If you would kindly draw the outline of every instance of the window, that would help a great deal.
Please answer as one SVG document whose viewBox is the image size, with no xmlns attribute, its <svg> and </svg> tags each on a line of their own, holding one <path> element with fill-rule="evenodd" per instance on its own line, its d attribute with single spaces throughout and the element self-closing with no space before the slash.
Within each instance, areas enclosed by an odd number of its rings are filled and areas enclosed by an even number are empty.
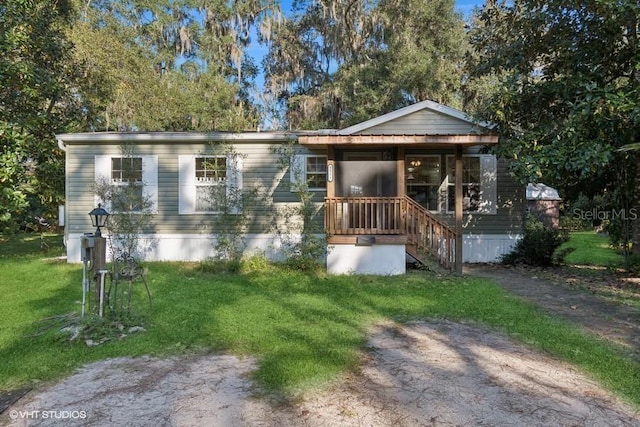
<svg viewBox="0 0 640 427">
<path fill-rule="evenodd" d="M 463 156 L 463 178 L 462 182 L 463 196 L 463 211 L 472 213 L 475 212 L 489 214 L 495 214 L 497 211 L 497 198 L 496 194 L 497 174 L 497 164 L 496 157 L 492 155 L 470 155 L 468 156 Z M 447 156 L 446 161 L 446 185 L 447 212 L 455 212 L 455 156 Z"/>
<path fill-rule="evenodd" d="M 480 158 L 465 156 L 463 160 L 462 188 L 463 192 L 463 211 L 468 212 L 478 212 L 480 204 Z M 455 211 L 455 158 L 452 156 L 447 156 L 447 211 L 451 212 Z"/>
<path fill-rule="evenodd" d="M 325 191 L 327 186 L 327 157 L 323 155 L 295 155 L 293 159 L 290 171 L 290 178 L 292 184 L 305 182 L 311 191 Z M 291 191 L 296 191 L 293 185 Z"/>
<path fill-rule="evenodd" d="M 102 203 L 106 209 L 112 212 L 140 212 L 145 208 L 152 213 L 157 212 L 158 188 L 158 179 L 157 156 L 153 155 L 126 156 L 96 155 L 94 159 L 95 172 L 94 176 L 97 184 L 108 184 L 116 188 L 111 193 L 111 200 L 100 200 L 96 197 L 95 203 Z"/>
<path fill-rule="evenodd" d="M 427 209 L 431 211 L 439 211 L 440 193 L 439 189 L 442 183 L 441 168 L 441 156 L 432 156 L 420 155 L 418 156 L 409 156 L 405 159 L 407 188 L 407 195 Z"/>
<path fill-rule="evenodd" d="M 115 186 L 116 190 L 112 192 L 111 209 L 115 212 L 141 212 L 143 209 L 143 183 L 142 176 L 143 174 L 142 157 L 111 157 L 111 184 Z"/>
<path fill-rule="evenodd" d="M 195 157 L 195 179 L 196 201 L 195 212 L 213 212 L 221 210 L 218 206 L 226 195 L 226 182 L 227 170 L 226 157 Z"/>
<path fill-rule="evenodd" d="M 179 160 L 179 214 L 191 214 L 202 213 L 211 214 L 227 212 L 236 214 L 240 212 L 242 187 L 242 157 L 235 155 L 220 156 L 198 155 L 180 155 Z"/>
</svg>

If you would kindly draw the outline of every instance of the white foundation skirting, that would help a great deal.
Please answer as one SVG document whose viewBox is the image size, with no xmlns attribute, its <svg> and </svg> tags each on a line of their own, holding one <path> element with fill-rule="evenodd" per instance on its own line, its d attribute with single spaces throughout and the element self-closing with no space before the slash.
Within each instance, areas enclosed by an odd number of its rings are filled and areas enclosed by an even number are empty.
<svg viewBox="0 0 640 427">
<path fill-rule="evenodd" d="M 140 252 L 134 255 L 144 260 L 151 261 L 201 261 L 216 255 L 215 246 L 215 235 L 201 234 L 157 234 L 153 235 L 140 235 L 139 242 Z M 269 260 L 282 260 L 287 252 L 287 244 L 299 241 L 300 236 L 281 236 L 273 234 L 248 234 L 244 236 L 245 254 L 264 254 Z M 66 245 L 67 249 L 67 263 L 81 263 L 81 240 L 82 234 L 68 234 Z M 110 259 L 110 250 L 107 246 L 107 258 Z"/>
<path fill-rule="evenodd" d="M 406 258 L 404 245 L 388 245 L 374 244 L 370 246 L 340 245 L 328 245 L 327 250 L 327 272 L 334 274 L 367 274 L 392 275 L 405 273 Z M 200 261 L 215 256 L 215 235 L 199 234 L 157 234 L 153 235 L 142 235 L 139 240 L 142 251 L 136 256 L 149 261 Z M 463 239 L 463 263 L 485 263 L 498 262 L 501 256 L 511 251 L 516 242 L 521 238 L 521 234 L 502 234 L 498 235 L 464 234 Z M 245 254 L 264 254 L 269 260 L 282 260 L 287 255 L 287 244 L 299 241 L 300 236 L 281 236 L 273 234 L 247 234 L 245 238 Z M 67 261 L 71 263 L 81 263 L 81 233 L 70 233 L 67 238 Z M 109 247 L 107 252 L 108 260 L 110 255 Z"/>
<path fill-rule="evenodd" d="M 510 252 L 518 240 L 522 238 L 522 234 L 463 234 L 463 263 L 492 263 L 499 262 L 501 256 Z"/>
<path fill-rule="evenodd" d="M 331 274 L 361 274 L 384 275 L 393 275 L 404 274 L 406 271 L 406 257 L 404 245 L 398 245 L 374 244 L 370 246 L 340 245 L 329 245 L 327 249 L 327 272 Z"/>
</svg>

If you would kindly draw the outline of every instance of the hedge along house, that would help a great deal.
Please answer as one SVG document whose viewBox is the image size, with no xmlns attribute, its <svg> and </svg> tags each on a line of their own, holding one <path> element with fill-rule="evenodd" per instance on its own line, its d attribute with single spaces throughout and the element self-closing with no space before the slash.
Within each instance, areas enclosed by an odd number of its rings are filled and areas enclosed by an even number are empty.
<svg viewBox="0 0 640 427">
<path fill-rule="evenodd" d="M 523 188 L 509 177 L 505 161 L 483 152 L 483 148 L 498 144 L 498 136 L 487 127 L 475 124 L 462 112 L 430 101 L 424 101 L 345 129 L 302 132 L 191 133 L 87 133 L 58 135 L 59 144 L 66 152 L 66 189 L 65 232 L 69 262 L 80 262 L 80 236 L 92 229 L 87 214 L 99 201 L 92 190 L 92 183 L 104 179 L 115 185 L 123 181 L 123 162 L 135 169 L 134 178 L 151 203 L 152 220 L 141 237 L 147 244 L 146 259 L 169 260 L 201 260 L 215 255 L 214 242 L 224 231 L 219 220 L 222 211 L 203 195 L 213 187 L 232 199 L 232 190 L 241 190 L 242 200 L 226 214 L 243 214 L 247 217 L 242 229 L 245 253 L 261 251 L 271 258 L 286 256 L 287 243 L 300 239 L 300 223 L 283 212 L 299 203 L 294 183 L 305 182 L 317 205 L 320 235 L 326 239 L 326 260 L 328 272 L 336 273 L 404 274 L 408 256 L 420 261 L 435 259 L 447 267 L 461 271 L 462 262 L 492 262 L 510 250 L 522 233 L 522 219 L 525 209 Z M 285 147 L 293 148 L 293 155 L 283 163 Z M 122 145 L 129 147 L 124 155 Z"/>
</svg>

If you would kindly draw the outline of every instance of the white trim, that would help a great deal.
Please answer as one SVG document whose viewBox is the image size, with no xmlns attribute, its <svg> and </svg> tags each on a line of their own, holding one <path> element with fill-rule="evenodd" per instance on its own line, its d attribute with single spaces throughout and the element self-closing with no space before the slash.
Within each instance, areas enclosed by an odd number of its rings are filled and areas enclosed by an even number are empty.
<svg viewBox="0 0 640 427">
<path fill-rule="evenodd" d="M 337 135 L 349 135 L 356 134 L 362 131 L 388 122 L 411 114 L 426 109 L 434 111 L 471 124 L 476 124 L 482 127 L 491 128 L 494 126 L 486 122 L 475 123 L 467 114 L 459 110 L 429 100 L 425 100 L 391 112 L 352 126 L 348 127 L 337 132 Z"/>
<path fill-rule="evenodd" d="M 240 195 L 236 194 L 236 190 L 241 191 L 243 187 L 243 160 L 240 155 L 224 154 L 217 155 L 194 154 L 190 155 L 178 155 L 179 171 L 178 170 L 179 191 L 178 212 L 180 215 L 201 214 L 207 215 L 214 214 L 219 214 L 221 211 L 196 211 L 196 204 L 195 158 L 225 158 L 227 167 L 225 184 L 227 197 L 237 196 L 238 200 L 230 200 L 238 204 L 232 207 L 231 213 L 238 214 L 241 212 L 241 204 Z"/>
<path fill-rule="evenodd" d="M 162 143 L 166 142 L 179 143 L 208 142 L 232 142 L 273 141 L 273 142 L 297 139 L 298 134 L 293 132 L 245 132 L 237 133 L 215 132 L 97 132 L 88 132 L 86 133 L 77 133 L 57 134 L 58 145 L 63 148 L 65 144 L 82 143 L 121 143 L 125 142 Z"/>
<path fill-rule="evenodd" d="M 150 209 L 150 213 L 155 214 L 158 212 L 158 197 L 159 193 L 158 184 L 158 155 L 136 155 L 138 154 L 128 155 L 115 154 L 111 155 L 94 155 L 94 182 L 98 184 L 102 182 L 112 184 L 111 176 L 112 158 L 142 158 L 142 182 L 143 194 L 147 200 L 151 203 Z M 94 202 L 97 207 L 100 202 L 108 212 L 113 210 L 109 203 L 100 199 L 98 195 L 94 195 Z"/>
</svg>

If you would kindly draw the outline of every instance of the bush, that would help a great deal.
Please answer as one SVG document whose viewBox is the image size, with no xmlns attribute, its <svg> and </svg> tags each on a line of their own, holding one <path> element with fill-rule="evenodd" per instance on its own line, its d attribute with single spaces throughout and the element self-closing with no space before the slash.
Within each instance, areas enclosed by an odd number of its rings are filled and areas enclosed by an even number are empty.
<svg viewBox="0 0 640 427">
<path fill-rule="evenodd" d="M 512 252 L 502 257 L 502 264 L 516 264 L 521 263 L 536 266 L 549 266 L 561 262 L 563 257 L 554 257 L 554 253 L 558 247 L 568 240 L 567 236 L 563 235 L 559 230 L 547 227 L 537 219 L 533 217 L 529 217 L 525 224 L 524 237 L 518 241 Z"/>
</svg>

